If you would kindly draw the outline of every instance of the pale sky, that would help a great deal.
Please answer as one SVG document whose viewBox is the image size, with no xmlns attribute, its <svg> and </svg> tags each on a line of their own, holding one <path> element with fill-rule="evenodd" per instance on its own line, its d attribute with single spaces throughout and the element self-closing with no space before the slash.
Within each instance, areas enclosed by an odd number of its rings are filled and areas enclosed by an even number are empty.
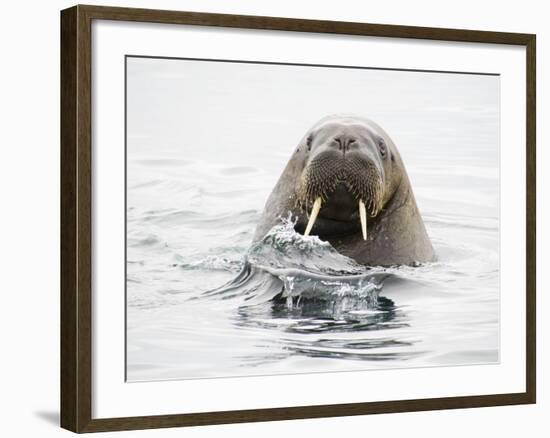
<svg viewBox="0 0 550 438">
<path fill-rule="evenodd" d="M 414 151 L 420 147 L 433 148 L 449 154 L 458 144 L 473 147 L 488 160 L 496 160 L 498 155 L 499 76 L 336 68 L 143 58 L 128 58 L 127 75 L 128 159 L 147 157 L 182 157 L 200 159 L 212 159 L 239 164 L 269 165 L 274 157 L 287 157 L 310 126 L 326 115 L 336 113 L 354 113 L 370 118 L 386 129 L 405 157 L 414 160 Z"/>
</svg>

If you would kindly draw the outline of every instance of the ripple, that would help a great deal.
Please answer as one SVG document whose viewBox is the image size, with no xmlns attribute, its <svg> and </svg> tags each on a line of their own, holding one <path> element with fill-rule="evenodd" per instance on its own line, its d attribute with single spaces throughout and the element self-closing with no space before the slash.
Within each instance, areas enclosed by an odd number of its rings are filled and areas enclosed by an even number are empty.
<svg viewBox="0 0 550 438">
<path fill-rule="evenodd" d="M 149 246 L 153 246 L 158 245 L 161 241 L 159 237 L 154 234 L 150 234 L 144 237 L 140 238 L 133 237 L 129 238 L 128 238 L 127 242 L 128 246 L 132 247 Z"/>
</svg>

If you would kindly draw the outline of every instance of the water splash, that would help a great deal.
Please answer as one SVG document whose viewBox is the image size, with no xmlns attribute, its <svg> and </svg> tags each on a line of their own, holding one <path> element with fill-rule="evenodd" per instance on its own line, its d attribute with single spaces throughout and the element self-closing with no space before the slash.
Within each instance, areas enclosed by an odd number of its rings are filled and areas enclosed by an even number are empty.
<svg viewBox="0 0 550 438">
<path fill-rule="evenodd" d="M 216 297 L 222 299 L 241 299 L 241 306 L 249 307 L 274 302 L 276 306 L 283 303 L 289 311 L 300 311 L 310 313 L 312 302 L 318 314 L 331 315 L 340 319 L 343 314 L 366 315 L 377 309 L 379 296 L 384 280 L 392 275 L 386 268 L 369 268 L 358 264 L 353 260 L 337 252 L 328 242 L 322 241 L 316 236 L 303 236 L 295 231 L 293 220 L 289 216 L 271 229 L 262 240 L 252 245 L 246 255 L 243 269 L 233 280 L 221 287 L 206 293 L 202 296 Z"/>
</svg>

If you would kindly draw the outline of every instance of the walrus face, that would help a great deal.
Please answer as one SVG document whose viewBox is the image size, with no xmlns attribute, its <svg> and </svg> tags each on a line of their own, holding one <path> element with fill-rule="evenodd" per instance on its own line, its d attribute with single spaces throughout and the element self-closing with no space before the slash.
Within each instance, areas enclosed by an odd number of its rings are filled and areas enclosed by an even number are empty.
<svg viewBox="0 0 550 438">
<path fill-rule="evenodd" d="M 392 176 L 393 165 L 396 159 L 396 150 L 388 136 L 381 130 L 360 118 L 348 117 L 330 117 L 321 121 L 308 132 L 299 148 L 305 149 L 304 166 L 296 188 L 296 197 L 299 207 L 309 218 L 303 234 L 307 235 L 314 229 L 316 234 L 323 236 L 355 233 L 361 231 L 364 239 L 367 240 L 367 226 L 368 218 L 376 218 L 395 189 L 395 180 Z"/>
</svg>

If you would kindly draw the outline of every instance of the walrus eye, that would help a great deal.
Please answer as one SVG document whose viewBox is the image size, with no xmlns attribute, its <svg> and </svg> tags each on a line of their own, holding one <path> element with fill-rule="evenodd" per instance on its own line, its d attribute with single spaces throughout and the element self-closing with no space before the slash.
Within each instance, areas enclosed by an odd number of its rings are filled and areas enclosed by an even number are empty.
<svg viewBox="0 0 550 438">
<path fill-rule="evenodd" d="M 312 135 L 309 135 L 306 140 L 307 150 L 310 151 L 311 151 L 312 137 Z"/>
<path fill-rule="evenodd" d="M 387 154 L 387 148 L 385 143 L 381 138 L 378 142 L 379 148 L 380 153 L 383 158 L 385 158 Z"/>
</svg>

